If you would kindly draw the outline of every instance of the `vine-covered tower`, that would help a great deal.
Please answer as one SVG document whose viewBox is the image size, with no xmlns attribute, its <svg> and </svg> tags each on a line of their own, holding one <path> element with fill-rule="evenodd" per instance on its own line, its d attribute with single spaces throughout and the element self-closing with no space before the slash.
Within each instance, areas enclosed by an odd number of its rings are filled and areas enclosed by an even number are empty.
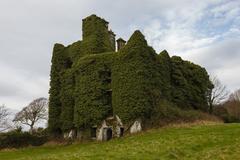
<svg viewBox="0 0 240 160">
<path fill-rule="evenodd" d="M 86 138 L 95 138 L 99 140 L 108 140 L 109 138 L 122 136 L 126 132 L 134 133 L 139 131 L 156 118 L 159 105 L 163 102 L 167 101 L 173 103 L 177 106 L 185 109 L 188 108 L 205 110 L 207 105 L 206 93 L 212 86 L 207 73 L 205 69 L 199 66 L 175 56 L 171 58 L 165 50 L 158 55 L 153 48 L 148 45 L 143 34 L 137 30 L 133 34 L 127 42 L 120 38 L 117 41 L 118 48 L 116 52 L 116 46 L 115 35 L 113 31 L 109 29 L 109 23 L 105 20 L 95 15 L 92 15 L 82 20 L 82 39 L 67 46 L 60 44 L 55 44 L 53 51 L 50 78 L 51 76 L 49 95 L 49 116 L 48 127 L 50 132 L 55 135 L 67 137 Z"/>
</svg>

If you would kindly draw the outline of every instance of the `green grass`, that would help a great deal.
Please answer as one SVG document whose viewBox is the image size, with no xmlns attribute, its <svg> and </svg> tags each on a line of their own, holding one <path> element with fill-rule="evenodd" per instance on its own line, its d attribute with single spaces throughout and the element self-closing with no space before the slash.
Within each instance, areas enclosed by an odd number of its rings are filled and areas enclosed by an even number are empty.
<svg viewBox="0 0 240 160">
<path fill-rule="evenodd" d="M 122 138 L 116 139 L 106 142 L 92 142 L 80 144 L 76 144 L 65 146 L 54 146 L 34 147 L 16 150 L 4 151 L 0 151 L 0 160 L 15 160 L 13 159 L 22 160 L 70 160 L 101 159 L 119 159 L 123 160 L 128 159 L 143 159 L 156 160 L 160 159 L 199 160 L 235 160 L 240 159 L 240 124 L 217 124 L 215 125 L 205 125 L 186 127 L 179 127 L 165 128 L 148 131 L 147 132 Z"/>
</svg>

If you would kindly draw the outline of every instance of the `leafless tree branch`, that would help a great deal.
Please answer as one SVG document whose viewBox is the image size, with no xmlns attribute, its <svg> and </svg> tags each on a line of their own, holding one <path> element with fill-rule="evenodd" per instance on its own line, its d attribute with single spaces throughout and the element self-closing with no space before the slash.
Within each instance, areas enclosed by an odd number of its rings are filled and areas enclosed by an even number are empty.
<svg viewBox="0 0 240 160">
<path fill-rule="evenodd" d="M 0 108 L 0 132 L 3 132 L 11 128 L 11 126 L 9 122 L 9 117 L 11 113 L 10 112 L 6 107 L 5 105 L 1 105 Z"/>
<path fill-rule="evenodd" d="M 218 105 L 225 101 L 226 100 L 227 100 L 229 93 L 226 86 L 221 83 L 219 79 L 215 76 L 215 77 L 210 78 L 212 83 L 214 86 L 214 88 L 210 90 L 208 94 L 208 98 L 209 112 L 212 113 L 213 111 L 213 107 L 214 105 Z"/>
<path fill-rule="evenodd" d="M 48 106 L 48 102 L 46 98 L 38 98 L 30 103 L 29 105 L 25 107 L 19 112 L 15 115 L 14 122 L 20 122 L 21 124 L 28 125 L 30 128 L 30 132 L 32 132 L 35 124 L 41 120 L 47 120 Z"/>
<path fill-rule="evenodd" d="M 229 101 L 236 101 L 240 102 L 240 89 L 239 89 L 235 91 L 229 96 Z"/>
</svg>

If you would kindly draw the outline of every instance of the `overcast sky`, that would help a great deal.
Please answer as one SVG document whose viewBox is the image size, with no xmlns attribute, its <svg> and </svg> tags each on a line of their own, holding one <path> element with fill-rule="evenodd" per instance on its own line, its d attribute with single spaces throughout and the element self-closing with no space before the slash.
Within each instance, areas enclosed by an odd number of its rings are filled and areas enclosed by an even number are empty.
<svg viewBox="0 0 240 160">
<path fill-rule="evenodd" d="M 81 39 L 81 27 L 82 19 L 87 16 L 93 14 L 103 17 L 110 22 L 110 26 L 117 35 L 117 37 L 122 37 L 127 40 L 134 30 L 139 29 L 143 32 L 150 45 L 153 46 L 157 53 L 165 49 L 169 51 L 170 55 L 177 55 L 181 56 L 185 59 L 190 60 L 205 67 L 209 73 L 218 76 L 222 83 L 227 85 L 230 91 L 240 88 L 240 0 L 121 0 L 117 1 L 109 0 L 0 0 L 0 50 L 0 104 L 6 104 L 7 107 L 18 110 L 25 106 L 34 99 L 40 97 L 48 97 L 50 64 L 53 45 L 58 42 L 67 45 Z"/>
</svg>

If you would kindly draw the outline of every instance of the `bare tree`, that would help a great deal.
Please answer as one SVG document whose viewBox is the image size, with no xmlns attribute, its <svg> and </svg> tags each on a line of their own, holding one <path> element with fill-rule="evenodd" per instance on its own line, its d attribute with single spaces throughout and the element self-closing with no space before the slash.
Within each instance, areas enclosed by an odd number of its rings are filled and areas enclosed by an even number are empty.
<svg viewBox="0 0 240 160">
<path fill-rule="evenodd" d="M 229 101 L 236 101 L 240 102 L 240 89 L 239 89 L 235 91 L 229 96 Z"/>
<path fill-rule="evenodd" d="M 5 105 L 1 105 L 0 108 L 0 132 L 6 131 L 7 130 L 11 128 L 11 126 L 9 122 L 9 117 L 11 113 L 10 112 L 6 107 Z"/>
<path fill-rule="evenodd" d="M 20 122 L 21 124 L 28 125 L 30 128 L 30 132 L 32 133 L 34 126 L 36 123 L 42 120 L 47 120 L 48 112 L 48 102 L 46 98 L 38 98 L 30 103 L 29 105 L 25 107 L 19 112 L 15 115 L 14 122 Z"/>
<path fill-rule="evenodd" d="M 230 116 L 235 118 L 236 120 L 240 120 L 240 101 L 232 100 L 234 101 L 227 101 L 226 104 L 225 102 L 223 106 L 226 108 Z"/>
<path fill-rule="evenodd" d="M 228 98 L 229 92 L 227 91 L 227 87 L 221 83 L 219 79 L 217 77 L 214 77 L 210 78 L 213 85 L 214 85 L 213 89 L 210 90 L 208 94 L 208 102 L 209 108 L 209 112 L 211 115 L 213 111 L 213 107 L 216 105 L 218 105 Z"/>
</svg>

